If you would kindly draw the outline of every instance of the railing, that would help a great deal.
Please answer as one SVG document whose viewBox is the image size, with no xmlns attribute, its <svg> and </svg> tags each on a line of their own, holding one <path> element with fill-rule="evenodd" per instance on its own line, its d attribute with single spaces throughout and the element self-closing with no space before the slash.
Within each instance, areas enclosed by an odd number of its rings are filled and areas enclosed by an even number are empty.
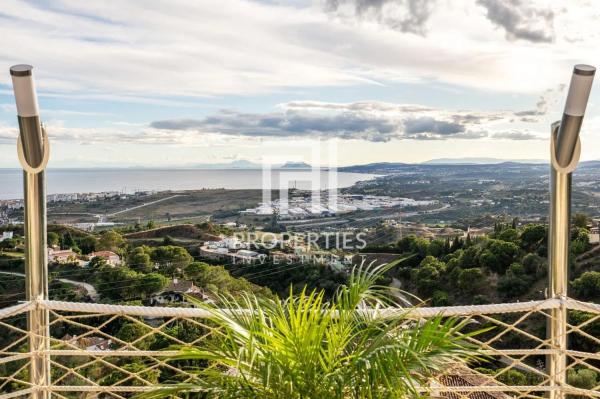
<svg viewBox="0 0 600 399">
<path fill-rule="evenodd" d="M 64 398 L 101 397 L 127 398 L 139 392 L 155 389 L 157 385 L 190 381 L 193 377 L 188 363 L 168 361 L 168 356 L 175 353 L 170 347 L 177 345 L 201 346 L 213 332 L 208 313 L 200 309 L 186 308 L 129 306 L 51 301 L 33 301 L 0 310 L 0 399 L 22 397 L 26 395 Z M 600 305 L 569 300 L 549 299 L 545 301 L 436 308 L 418 308 L 409 316 L 418 319 L 441 314 L 469 319 L 468 328 L 494 327 L 473 341 L 490 360 L 477 365 L 451 367 L 442 374 L 432 378 L 431 385 L 422 388 L 435 396 L 454 398 L 543 398 L 552 392 L 571 397 L 600 398 L 600 382 L 596 381 L 593 386 L 581 386 L 583 380 L 574 375 L 588 369 L 600 375 Z M 554 310 L 563 307 L 568 313 L 567 335 L 569 344 L 566 354 L 570 385 L 553 385 L 554 378 L 546 372 L 546 358 L 557 353 L 559 348 L 552 347 L 552 339 L 546 339 L 545 325 L 550 322 Z M 28 313 L 41 310 L 49 312 L 50 349 L 31 353 L 28 347 L 32 332 L 27 330 L 26 321 Z M 50 362 L 51 382 L 49 386 L 31 386 L 28 363 L 38 360 Z"/>
</svg>

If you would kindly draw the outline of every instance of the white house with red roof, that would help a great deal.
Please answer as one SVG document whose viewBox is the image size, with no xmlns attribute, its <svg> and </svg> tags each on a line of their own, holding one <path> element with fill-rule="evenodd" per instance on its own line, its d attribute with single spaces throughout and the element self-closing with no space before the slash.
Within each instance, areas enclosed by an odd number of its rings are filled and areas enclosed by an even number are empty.
<svg viewBox="0 0 600 399">
<path fill-rule="evenodd" d="M 111 251 L 95 251 L 97 252 L 93 252 L 88 255 L 90 259 L 94 258 L 95 257 L 99 257 L 105 260 L 110 265 L 114 266 L 118 266 L 121 264 L 121 260 L 120 256 L 115 253 Z"/>
</svg>

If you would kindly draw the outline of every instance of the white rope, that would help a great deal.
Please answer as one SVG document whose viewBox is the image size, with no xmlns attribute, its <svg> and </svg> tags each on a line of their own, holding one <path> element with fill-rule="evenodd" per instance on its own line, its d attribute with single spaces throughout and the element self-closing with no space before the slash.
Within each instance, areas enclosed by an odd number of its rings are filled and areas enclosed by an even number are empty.
<svg viewBox="0 0 600 399">
<path fill-rule="evenodd" d="M 568 309 L 577 310 L 596 314 L 600 314 L 600 304 L 592 303 L 588 302 L 584 302 L 569 298 L 566 298 L 566 304 Z"/>
<path fill-rule="evenodd" d="M 15 305 L 1 309 L 0 310 L 0 319 L 6 318 L 9 317 L 26 312 L 34 308 L 34 303 L 30 301 L 31 302 L 26 302 Z"/>
<path fill-rule="evenodd" d="M 93 303 L 82 303 L 45 300 L 38 301 L 42 307 L 50 310 L 76 312 L 86 312 L 102 314 L 110 314 L 152 317 L 183 317 L 210 318 L 210 312 L 202 309 L 190 308 L 157 307 L 122 305 L 99 304 Z"/>
<path fill-rule="evenodd" d="M 153 356 L 158 357 L 172 357 L 181 353 L 175 350 L 167 351 L 169 350 L 161 351 L 137 350 L 98 350 L 76 349 L 74 350 L 50 350 L 42 351 L 40 352 L 54 356 L 81 356 L 93 354 L 94 356 L 101 357 L 149 357 Z"/>
<path fill-rule="evenodd" d="M 9 393 L 0 395 L 0 399 L 9 399 L 22 396 L 29 396 L 29 395 L 38 390 L 35 388 L 29 388 L 27 389 L 26 389 Z"/>
<path fill-rule="evenodd" d="M 451 316 L 466 316 L 486 314 L 512 313 L 559 308 L 562 302 L 560 299 L 548 299 L 546 300 L 512 303 L 439 307 L 419 307 L 412 309 L 408 308 L 384 309 L 373 310 L 368 312 L 381 317 L 389 317 L 406 314 L 412 317 L 419 317 L 426 318 L 438 315 Z M 83 303 L 47 300 L 39 300 L 39 304 L 44 308 L 57 311 L 84 312 L 103 314 L 118 314 L 151 317 L 180 317 L 211 318 L 211 313 L 203 309 L 191 308 L 156 307 Z"/>
</svg>

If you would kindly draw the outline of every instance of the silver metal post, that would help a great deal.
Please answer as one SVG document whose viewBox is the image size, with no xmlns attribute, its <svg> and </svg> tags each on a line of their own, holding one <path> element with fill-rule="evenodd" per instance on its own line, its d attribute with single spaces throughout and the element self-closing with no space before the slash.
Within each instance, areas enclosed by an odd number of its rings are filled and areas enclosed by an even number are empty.
<svg viewBox="0 0 600 399">
<path fill-rule="evenodd" d="M 25 265 L 26 283 L 26 297 L 28 301 L 48 300 L 48 280 L 46 235 L 47 231 L 46 220 L 45 169 L 48 158 L 48 142 L 39 119 L 37 102 L 32 73 L 32 67 L 27 65 L 15 65 L 10 70 L 13 80 L 20 132 L 18 143 L 19 160 L 23 168 L 24 198 Z M 49 311 L 36 306 L 28 314 L 29 347 L 31 356 L 30 371 L 30 381 L 35 390 L 31 395 L 31 399 L 49 399 L 50 395 L 48 388 L 50 384 L 50 363 L 47 351 L 50 349 L 49 320 Z"/>
<path fill-rule="evenodd" d="M 581 150 L 579 135 L 596 68 L 586 65 L 576 65 L 573 72 L 562 120 L 552 124 L 550 153 L 551 157 L 549 241 L 548 253 L 549 271 L 549 280 L 548 297 L 561 300 L 561 307 L 551 310 L 547 325 L 547 334 L 549 345 L 555 352 L 547 357 L 546 365 L 550 386 L 554 389 L 549 392 L 550 399 L 565 399 L 564 388 L 567 384 L 567 358 L 566 353 L 568 346 L 567 334 L 568 316 L 566 306 L 568 279 L 568 269 L 570 253 L 570 228 L 572 173 L 577 167 Z"/>
<path fill-rule="evenodd" d="M 567 173 L 557 170 L 552 164 L 551 169 L 551 191 L 549 233 L 549 252 L 548 256 L 549 268 L 549 298 L 565 299 L 567 294 L 570 230 L 571 172 Z M 547 327 L 550 348 L 559 351 L 547 357 L 547 372 L 549 376 L 549 383 L 554 387 L 562 387 L 566 382 L 567 317 L 567 311 L 562 305 L 559 309 L 551 309 Z M 564 394 L 560 391 L 551 391 L 549 396 L 553 399 L 564 399 Z M 555 141 L 558 132 L 559 124 L 558 122 L 553 125 L 552 132 L 552 140 Z"/>
</svg>

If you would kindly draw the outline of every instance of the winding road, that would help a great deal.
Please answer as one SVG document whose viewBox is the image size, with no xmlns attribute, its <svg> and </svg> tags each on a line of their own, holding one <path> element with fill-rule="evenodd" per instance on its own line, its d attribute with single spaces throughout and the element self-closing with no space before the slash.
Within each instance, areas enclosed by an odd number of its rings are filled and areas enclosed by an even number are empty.
<svg viewBox="0 0 600 399">
<path fill-rule="evenodd" d="M 58 280 L 64 283 L 71 284 L 85 289 L 89 297 L 95 302 L 99 299 L 99 295 L 96 289 L 91 284 L 83 282 L 66 279 L 59 278 Z M 25 278 L 25 274 L 17 272 L 0 271 L 0 274 L 6 274 Z"/>
</svg>

